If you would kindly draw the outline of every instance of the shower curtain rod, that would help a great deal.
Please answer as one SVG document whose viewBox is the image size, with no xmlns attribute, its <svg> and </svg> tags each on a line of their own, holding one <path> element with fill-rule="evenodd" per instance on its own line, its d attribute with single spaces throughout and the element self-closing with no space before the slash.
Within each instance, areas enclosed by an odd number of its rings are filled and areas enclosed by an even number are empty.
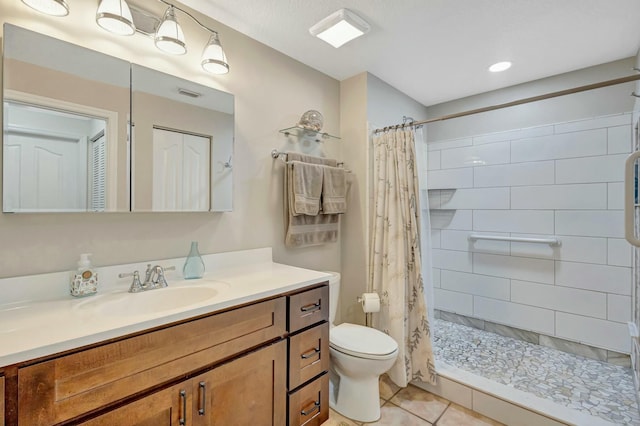
<svg viewBox="0 0 640 426">
<path fill-rule="evenodd" d="M 557 97 L 581 92 L 635 81 L 640 80 L 640 74 L 639 74 L 581 86 L 531 97 L 524 98 L 509 102 L 465 111 L 441 116 L 434 118 L 389 126 L 374 130 L 374 134 L 392 129 L 402 128 L 410 126 L 414 126 L 466 116 L 505 108 Z M 630 95 L 639 97 L 635 92 Z"/>
</svg>

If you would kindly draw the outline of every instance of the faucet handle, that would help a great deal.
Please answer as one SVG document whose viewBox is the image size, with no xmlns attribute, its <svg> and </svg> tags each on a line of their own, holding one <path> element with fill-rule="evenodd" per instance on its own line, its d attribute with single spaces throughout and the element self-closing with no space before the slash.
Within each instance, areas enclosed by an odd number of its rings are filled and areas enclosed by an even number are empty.
<svg viewBox="0 0 640 426">
<path fill-rule="evenodd" d="M 136 269 L 134 272 L 130 273 L 121 273 L 117 276 L 120 278 L 133 277 L 133 279 L 131 285 L 129 289 L 129 292 L 134 293 L 136 293 L 144 290 L 143 284 L 141 282 L 139 277 L 139 273 Z"/>
</svg>

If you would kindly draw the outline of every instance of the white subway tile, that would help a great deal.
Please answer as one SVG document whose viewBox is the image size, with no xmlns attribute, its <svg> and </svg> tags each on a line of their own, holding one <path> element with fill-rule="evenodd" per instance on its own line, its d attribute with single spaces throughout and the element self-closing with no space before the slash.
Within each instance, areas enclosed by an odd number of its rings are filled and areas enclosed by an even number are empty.
<svg viewBox="0 0 640 426">
<path fill-rule="evenodd" d="M 511 280 L 511 301 L 513 302 L 565 312 L 605 319 L 607 318 L 607 295 L 602 293 L 552 285 L 534 283 L 521 281 Z"/>
<path fill-rule="evenodd" d="M 613 239 L 609 238 L 608 241 L 608 264 L 610 265 L 626 267 L 632 267 L 632 248 L 630 244 L 624 239 Z"/>
<path fill-rule="evenodd" d="M 511 209 L 526 209 L 530 210 L 539 209 L 545 210 L 552 209 L 607 209 L 607 187 L 605 183 L 600 183 L 596 184 L 554 185 L 511 187 Z"/>
<path fill-rule="evenodd" d="M 473 169 L 469 168 L 461 168 L 459 169 L 453 169 L 429 171 L 427 175 L 427 185 L 429 189 L 458 188 L 473 188 Z"/>
<path fill-rule="evenodd" d="M 472 230 L 472 210 L 430 210 L 431 228 L 443 229 Z"/>
<path fill-rule="evenodd" d="M 472 145 L 472 138 L 463 138 L 459 139 L 455 139 L 436 141 L 428 141 L 427 143 L 428 151 L 441 150 L 445 150 L 463 147 L 470 146 Z"/>
<path fill-rule="evenodd" d="M 433 267 L 442 269 L 466 272 L 472 272 L 472 254 L 467 252 L 448 250 L 436 249 L 432 251 Z"/>
<path fill-rule="evenodd" d="M 480 275 L 471 273 L 464 273 L 452 271 L 442 271 L 441 282 L 441 287 L 448 290 L 475 295 L 504 300 L 509 300 L 510 294 L 510 279 Z"/>
<path fill-rule="evenodd" d="M 556 184 L 575 183 L 621 182 L 624 178 L 624 165 L 627 155 L 623 154 L 607 155 L 560 160 L 556 160 Z"/>
<path fill-rule="evenodd" d="M 490 144 L 443 150 L 441 154 L 441 167 L 444 169 L 451 168 L 470 167 L 482 165 L 499 164 L 504 164 L 509 163 L 510 153 L 510 142 L 502 142 Z"/>
<path fill-rule="evenodd" d="M 522 210 L 473 210 L 473 227 L 474 231 L 514 232 L 536 234 L 554 234 L 554 212 L 550 211 Z"/>
<path fill-rule="evenodd" d="M 557 234 L 562 235 L 601 237 L 624 238 L 624 225 L 623 212 L 614 210 L 604 211 L 577 211 L 565 210 L 555 212 L 555 229 Z"/>
<path fill-rule="evenodd" d="M 552 251 L 553 257 L 557 260 L 602 264 L 606 264 L 607 254 L 607 240 L 603 238 L 580 237 L 559 235 L 557 237 L 561 242 L 560 246 L 553 246 L 537 244 L 512 243 L 512 255 L 528 255 L 536 257 L 543 257 L 533 255 L 537 252 L 546 253 L 549 258 Z M 528 251 L 520 250 L 520 246 L 529 246 Z"/>
<path fill-rule="evenodd" d="M 514 163 L 556 159 L 600 155 L 605 155 L 607 152 L 606 129 L 599 129 L 586 131 L 553 135 L 520 140 L 511 142 L 511 162 Z"/>
<path fill-rule="evenodd" d="M 553 284 L 554 282 L 554 260 L 507 256 L 478 253 L 473 253 L 473 272 L 478 274 L 515 279 L 519 280 Z"/>
<path fill-rule="evenodd" d="M 487 188 L 471 189 L 467 188 L 463 189 L 458 189 L 454 191 L 443 191 L 441 194 L 441 207 L 447 209 L 508 209 L 510 202 L 510 188 Z"/>
<path fill-rule="evenodd" d="M 442 248 L 441 245 L 441 231 L 440 229 L 436 229 L 432 228 L 430 231 L 431 237 L 431 241 L 430 241 L 432 250 L 433 249 L 437 249 Z"/>
<path fill-rule="evenodd" d="M 472 390 L 473 406 L 473 410 L 483 415 L 507 425 L 534 426 L 562 426 L 566 423 L 559 422 L 547 417 L 514 404 L 474 389 Z"/>
<path fill-rule="evenodd" d="M 554 333 L 554 312 L 550 310 L 536 307 L 528 306 L 520 304 L 478 296 L 474 296 L 473 303 L 474 310 L 473 315 L 475 317 L 532 331 L 553 335 Z"/>
<path fill-rule="evenodd" d="M 624 185 L 623 181 L 618 183 L 608 183 L 608 193 L 607 208 L 610 210 L 624 210 Z"/>
<path fill-rule="evenodd" d="M 510 255 L 510 247 L 508 242 L 500 241 L 478 240 L 474 242 L 469 241 L 468 237 L 473 232 L 467 231 L 460 231 L 449 230 L 445 231 L 442 231 L 442 248 L 453 250 L 481 252 L 489 252 L 499 254 Z M 492 233 L 491 235 L 509 236 L 506 233 Z"/>
<path fill-rule="evenodd" d="M 441 151 L 428 151 L 427 154 L 427 169 L 430 170 L 438 170 L 441 168 L 440 164 L 441 156 Z"/>
<path fill-rule="evenodd" d="M 440 288 L 441 286 L 441 270 L 437 268 L 432 268 L 432 275 L 434 288 Z"/>
<path fill-rule="evenodd" d="M 630 296 L 624 296 L 611 294 L 607 294 L 607 306 L 608 314 L 607 319 L 611 321 L 626 323 L 632 320 L 631 316 L 632 308 L 632 300 Z"/>
<path fill-rule="evenodd" d="M 542 161 L 538 162 L 532 162 L 515 164 L 475 167 L 474 170 L 474 187 L 480 187 L 518 186 L 527 185 L 542 185 L 554 183 L 554 161 Z"/>
<path fill-rule="evenodd" d="M 476 136 L 473 137 L 473 144 L 475 145 L 491 143 L 503 141 L 507 141 L 525 138 L 538 137 L 536 136 L 550 135 L 554 133 L 553 125 L 549 125 L 547 126 L 541 126 L 523 129 L 519 129 L 502 132 L 488 134 Z"/>
<path fill-rule="evenodd" d="M 631 153 L 632 149 L 632 125 L 625 125 L 623 126 L 612 127 L 608 128 L 608 154 Z"/>
<path fill-rule="evenodd" d="M 623 353 L 630 353 L 630 340 L 627 325 L 615 322 L 566 313 L 556 312 L 556 336 L 598 347 Z"/>
<path fill-rule="evenodd" d="M 618 114 L 600 117 L 591 118 L 556 124 L 555 127 L 555 132 L 558 133 L 574 132 L 584 130 L 596 129 L 624 125 L 631 125 L 631 115 L 628 113 L 621 113 L 623 114 Z"/>
<path fill-rule="evenodd" d="M 472 295 L 435 288 L 434 291 L 434 300 L 435 298 L 434 308 L 463 315 L 469 316 L 473 316 L 473 297 Z"/>
<path fill-rule="evenodd" d="M 556 285 L 578 288 L 589 290 L 626 295 L 631 295 L 631 268 L 603 265 L 561 261 L 556 261 Z"/>
</svg>

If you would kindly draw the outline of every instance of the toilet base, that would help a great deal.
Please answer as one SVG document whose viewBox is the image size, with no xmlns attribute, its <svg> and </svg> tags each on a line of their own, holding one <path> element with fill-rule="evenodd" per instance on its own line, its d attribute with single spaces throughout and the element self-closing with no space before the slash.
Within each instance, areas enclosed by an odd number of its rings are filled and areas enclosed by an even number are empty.
<svg viewBox="0 0 640 426">
<path fill-rule="evenodd" d="M 341 377 L 336 371 L 330 371 L 330 389 L 329 393 L 330 407 L 340 414 L 352 420 L 363 422 L 373 422 L 380 419 L 379 377 L 380 376 L 361 377 L 356 380 L 343 376 Z"/>
</svg>

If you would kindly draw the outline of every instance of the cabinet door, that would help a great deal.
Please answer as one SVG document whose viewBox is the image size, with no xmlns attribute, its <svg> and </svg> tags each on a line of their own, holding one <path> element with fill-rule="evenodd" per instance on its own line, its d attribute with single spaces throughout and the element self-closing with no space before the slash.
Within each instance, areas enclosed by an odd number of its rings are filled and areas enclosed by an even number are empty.
<svg viewBox="0 0 640 426">
<path fill-rule="evenodd" d="M 142 426 L 176 426 L 184 424 L 191 424 L 187 417 L 191 414 L 192 400 L 191 380 L 155 393 L 80 424 L 84 426 L 108 426 L 119 425 Z"/>
<path fill-rule="evenodd" d="M 199 426 L 262 425 L 280 426 L 286 424 L 286 342 L 282 341 L 232 361 L 195 378 L 193 382 L 194 396 L 193 424 Z"/>
</svg>

